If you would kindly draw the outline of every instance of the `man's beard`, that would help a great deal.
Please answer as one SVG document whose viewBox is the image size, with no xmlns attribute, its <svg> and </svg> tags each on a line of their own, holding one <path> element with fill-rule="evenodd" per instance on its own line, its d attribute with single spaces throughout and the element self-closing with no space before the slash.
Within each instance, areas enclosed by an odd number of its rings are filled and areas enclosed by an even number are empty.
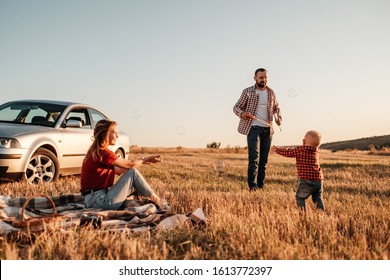
<svg viewBox="0 0 390 280">
<path fill-rule="evenodd" d="M 259 88 L 264 88 L 265 86 L 265 82 L 259 82 L 261 83 L 256 83 Z"/>
</svg>

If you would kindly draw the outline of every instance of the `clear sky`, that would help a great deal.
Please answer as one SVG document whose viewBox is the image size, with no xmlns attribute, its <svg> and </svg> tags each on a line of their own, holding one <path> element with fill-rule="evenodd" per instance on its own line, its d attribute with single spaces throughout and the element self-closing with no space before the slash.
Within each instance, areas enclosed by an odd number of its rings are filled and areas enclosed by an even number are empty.
<svg viewBox="0 0 390 280">
<path fill-rule="evenodd" d="M 243 89 L 254 84 L 253 73 L 259 67 L 268 68 L 268 85 L 275 91 L 280 104 L 284 120 L 281 133 L 277 128 L 272 143 L 278 145 L 299 145 L 306 130 L 315 129 L 323 132 L 323 142 L 327 142 L 390 134 L 390 2 L 386 0 L 353 1 L 331 0 L 324 1 L 200 0 L 195 1 L 175 0 L 156 1 L 122 0 L 34 0 L 0 0 L 0 103 L 15 99 L 31 98 L 82 101 L 99 109 L 118 122 L 120 129 L 128 133 L 132 144 L 141 146 L 190 147 L 203 147 L 212 142 L 221 142 L 221 146 L 246 146 L 246 137 L 237 132 L 238 118 L 232 110 Z"/>
</svg>

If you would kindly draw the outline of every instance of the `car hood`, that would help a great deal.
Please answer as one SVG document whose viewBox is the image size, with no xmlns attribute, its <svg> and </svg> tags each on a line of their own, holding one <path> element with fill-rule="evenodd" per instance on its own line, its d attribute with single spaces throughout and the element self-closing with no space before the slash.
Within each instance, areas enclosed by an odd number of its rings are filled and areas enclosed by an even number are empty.
<svg viewBox="0 0 390 280">
<path fill-rule="evenodd" d="M 51 130 L 54 128 L 41 126 L 33 125 L 14 124 L 4 123 L 0 123 L 0 137 L 6 137 L 13 138 L 30 132 L 47 131 Z"/>
</svg>

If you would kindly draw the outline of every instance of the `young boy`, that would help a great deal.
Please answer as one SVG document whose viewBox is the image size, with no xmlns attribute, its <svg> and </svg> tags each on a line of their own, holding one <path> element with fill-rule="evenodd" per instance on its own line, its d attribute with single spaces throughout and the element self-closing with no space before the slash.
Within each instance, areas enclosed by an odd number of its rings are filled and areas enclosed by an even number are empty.
<svg viewBox="0 0 390 280">
<path fill-rule="evenodd" d="M 322 197 L 323 187 L 323 174 L 319 162 L 319 156 L 318 147 L 320 146 L 322 135 L 317 131 L 312 130 L 307 132 L 303 140 L 303 145 L 295 148 L 280 148 L 272 146 L 270 150 L 286 157 L 296 157 L 296 162 L 299 181 L 298 188 L 296 194 L 296 201 L 298 206 L 304 210 L 306 209 L 305 200 L 311 195 L 313 201 L 318 209 L 325 210 Z"/>
</svg>

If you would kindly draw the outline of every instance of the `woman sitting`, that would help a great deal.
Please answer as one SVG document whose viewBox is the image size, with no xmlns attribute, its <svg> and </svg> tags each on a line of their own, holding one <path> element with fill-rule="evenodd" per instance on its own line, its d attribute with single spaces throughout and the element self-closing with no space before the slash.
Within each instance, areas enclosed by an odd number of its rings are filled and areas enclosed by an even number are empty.
<svg viewBox="0 0 390 280">
<path fill-rule="evenodd" d="M 135 194 L 149 198 L 152 201 L 158 206 L 160 211 L 166 211 L 170 210 L 169 205 L 154 192 L 142 175 L 136 168 L 142 164 L 156 163 L 161 162 L 161 156 L 152 156 L 139 160 L 128 160 L 123 158 L 119 158 L 115 153 L 108 149 L 108 146 L 115 145 L 118 136 L 117 123 L 113 121 L 103 119 L 98 122 L 94 130 L 94 141 L 88 151 L 82 165 L 81 176 L 81 192 L 84 198 L 84 203 L 87 208 L 98 208 L 110 210 L 116 210 L 120 208 L 129 195 Z M 114 184 L 115 175 L 121 175 L 119 179 Z"/>
</svg>

